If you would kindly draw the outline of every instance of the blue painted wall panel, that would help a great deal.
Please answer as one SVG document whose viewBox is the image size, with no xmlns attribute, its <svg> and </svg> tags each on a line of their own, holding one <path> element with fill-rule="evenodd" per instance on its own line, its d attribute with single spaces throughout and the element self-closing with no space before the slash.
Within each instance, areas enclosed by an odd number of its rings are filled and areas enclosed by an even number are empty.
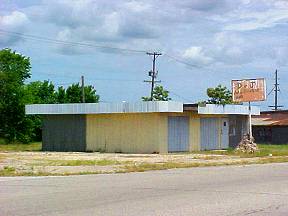
<svg viewBox="0 0 288 216">
<path fill-rule="evenodd" d="M 218 149 L 218 142 L 219 144 L 218 137 L 219 132 L 218 127 L 218 119 L 216 118 L 202 118 L 200 119 L 201 127 L 201 150 L 207 150 Z"/>
<path fill-rule="evenodd" d="M 168 119 L 168 151 L 171 152 L 177 152 L 188 151 L 189 149 L 189 118 L 184 116 L 169 116 Z"/>
</svg>

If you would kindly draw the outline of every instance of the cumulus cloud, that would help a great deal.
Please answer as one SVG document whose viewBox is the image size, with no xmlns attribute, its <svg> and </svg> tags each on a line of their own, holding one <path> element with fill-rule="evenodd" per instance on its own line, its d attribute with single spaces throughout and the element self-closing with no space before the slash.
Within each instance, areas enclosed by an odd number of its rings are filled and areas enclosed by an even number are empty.
<svg viewBox="0 0 288 216">
<path fill-rule="evenodd" d="M 282 56 L 276 53 L 284 53 L 288 45 L 270 39 L 274 36 L 268 32 L 282 26 L 281 35 L 287 34 L 286 26 L 288 19 L 288 2 L 279 0 L 237 0 L 233 1 L 227 0 L 184 0 L 180 1 L 168 0 L 164 2 L 149 0 L 118 0 L 113 2 L 105 0 L 83 0 L 79 1 L 61 0 L 42 0 L 38 5 L 18 11 L 10 12 L 5 18 L 5 29 L 23 32 L 25 24 L 28 20 L 27 16 L 32 20 L 36 30 L 38 25 L 47 26 L 47 32 L 52 32 L 46 37 L 54 37 L 59 40 L 111 46 L 122 48 L 145 50 L 152 50 L 156 49 L 170 53 L 175 53 L 183 50 L 180 55 L 188 61 L 201 65 L 207 65 L 219 62 L 225 64 L 243 64 L 252 62 L 256 59 L 271 57 L 278 59 Z M 83 47 L 58 44 L 57 50 L 64 54 L 80 54 L 84 52 Z M 0 43 L 9 44 L 18 38 L 9 37 Z M 2 15 L 0 23 L 2 28 L 4 24 Z M 284 51 L 275 51 L 282 46 Z M 43 33 L 35 32 L 35 36 Z M 99 50 L 107 53 L 106 50 Z"/>
<path fill-rule="evenodd" d="M 6 31 L 20 32 L 20 33 L 25 31 L 27 28 L 28 20 L 27 15 L 19 11 L 14 11 L 7 15 L 1 16 L 0 17 L 0 28 Z M 0 45 L 3 46 L 9 46 L 14 44 L 20 40 L 21 40 L 21 38 L 15 35 L 13 35 L 1 32 L 0 37 Z"/>
<path fill-rule="evenodd" d="M 234 6 L 236 1 L 222 0 L 216 0 L 218 1 L 212 0 L 181 0 L 183 1 L 178 1 L 175 4 L 180 6 L 189 10 L 200 11 L 205 12 L 209 12 L 216 13 L 225 11 L 229 10 Z M 176 1 L 170 0 L 174 2 Z"/>
<path fill-rule="evenodd" d="M 279 47 L 276 49 L 274 49 L 275 57 L 274 56 L 275 60 L 275 65 L 278 66 L 287 66 L 288 64 L 287 58 L 288 54 L 288 46 L 284 47 Z"/>
<path fill-rule="evenodd" d="M 250 31 L 262 29 L 269 28 L 282 24 L 286 24 L 288 20 L 288 1 L 272 0 L 256 0 L 258 1 L 243 0 L 241 6 L 231 11 L 226 14 L 218 15 L 214 16 L 215 20 L 222 22 L 224 26 L 223 30 L 236 31 Z"/>
<path fill-rule="evenodd" d="M 130 10 L 134 12 L 142 12 L 147 10 L 150 9 L 150 5 L 148 4 L 143 3 L 145 2 L 135 1 L 131 1 L 124 3 L 124 7 L 125 7 Z"/>
<path fill-rule="evenodd" d="M 143 1 L 132 1 L 118 0 L 115 4 L 102 0 L 97 1 L 91 0 L 76 1 L 72 3 L 67 0 L 60 1 L 53 0 L 45 2 L 48 4 L 38 6 L 38 13 L 36 12 L 35 6 L 33 12 L 37 14 L 42 14 L 42 22 L 50 23 L 57 26 L 58 30 L 57 38 L 66 41 L 74 41 L 90 43 L 107 43 L 122 47 L 136 40 L 142 40 L 144 39 L 151 40 L 159 38 L 159 31 L 151 19 L 153 13 L 150 9 L 150 4 Z M 136 48 L 141 49 L 136 44 Z M 72 50 L 70 48 L 67 54 Z M 138 44 L 143 44 L 142 42 Z"/>
<path fill-rule="evenodd" d="M 210 64 L 213 60 L 212 58 L 206 55 L 202 47 L 196 46 L 192 46 L 185 50 L 182 56 L 186 59 L 196 64 L 205 65 Z"/>
<path fill-rule="evenodd" d="M 248 31 L 261 29 L 266 28 L 270 28 L 280 24 L 286 24 L 288 20 L 288 6 L 286 9 L 282 9 L 278 10 L 272 9 L 265 12 L 256 12 L 250 13 L 240 16 L 240 20 L 235 21 L 235 23 L 232 23 L 225 26 L 224 30 L 243 31 Z"/>
</svg>

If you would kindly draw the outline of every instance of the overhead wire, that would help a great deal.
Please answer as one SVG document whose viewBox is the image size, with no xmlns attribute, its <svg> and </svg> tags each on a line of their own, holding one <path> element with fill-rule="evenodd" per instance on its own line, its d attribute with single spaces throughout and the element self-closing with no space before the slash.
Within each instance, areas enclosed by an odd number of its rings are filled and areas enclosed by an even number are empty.
<svg viewBox="0 0 288 216">
<path fill-rule="evenodd" d="M 104 49 L 116 50 L 121 51 L 131 52 L 138 53 L 145 53 L 148 51 L 144 50 L 140 50 L 124 48 L 111 46 L 103 45 L 99 45 L 87 43 L 79 42 L 67 41 L 45 37 L 28 34 L 25 34 L 17 32 L 9 31 L 2 29 L 0 29 L 0 33 L 2 33 L 16 36 L 20 37 L 24 39 L 36 40 L 40 41 L 53 43 L 65 45 L 77 46 L 81 46 L 93 48 Z"/>
<path fill-rule="evenodd" d="M 146 54 L 148 52 L 145 50 L 138 50 L 134 49 L 117 47 L 111 46 L 94 44 L 79 42 L 71 41 L 67 41 L 45 37 L 28 34 L 19 33 L 19 32 L 8 31 L 0 28 L 0 34 L 5 34 L 17 36 L 22 38 L 23 39 L 41 41 L 41 42 L 58 44 L 68 46 L 76 46 L 92 48 L 103 49 L 116 50 L 120 52 L 144 53 Z M 162 54 L 170 59 L 183 65 L 188 66 L 187 69 L 202 69 L 205 67 L 203 66 L 202 66 L 190 63 L 178 57 L 173 56 L 166 53 Z M 118 79 L 102 78 L 93 78 L 93 80 L 104 81 L 120 81 L 127 82 L 125 81 L 138 82 L 143 82 L 139 80 Z M 53 74 L 50 73 L 49 76 L 58 76 L 76 78 L 76 76 L 67 75 Z M 191 100 L 183 97 L 175 93 L 170 91 L 173 94 L 178 97 L 187 101 L 191 101 Z M 205 69 L 208 70 L 212 72 L 217 72 L 207 68 Z M 269 92 L 268 96 L 272 93 L 273 89 Z M 233 71 L 233 75 L 235 74 Z"/>
</svg>

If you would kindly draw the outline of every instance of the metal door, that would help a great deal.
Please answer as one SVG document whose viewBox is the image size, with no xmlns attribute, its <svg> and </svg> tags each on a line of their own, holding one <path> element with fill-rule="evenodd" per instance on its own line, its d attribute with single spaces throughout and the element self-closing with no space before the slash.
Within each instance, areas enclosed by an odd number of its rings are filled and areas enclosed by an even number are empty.
<svg viewBox="0 0 288 216">
<path fill-rule="evenodd" d="M 168 119 L 168 152 L 176 152 L 189 151 L 189 118 L 184 116 L 169 116 Z"/>
<path fill-rule="evenodd" d="M 218 122 L 218 118 L 202 118 L 200 119 L 201 129 L 201 150 L 208 150 L 219 149 L 219 137 Z"/>
<path fill-rule="evenodd" d="M 227 149 L 229 146 L 229 122 L 228 118 L 222 118 L 221 121 L 222 124 L 221 129 L 221 148 L 223 149 Z"/>
</svg>

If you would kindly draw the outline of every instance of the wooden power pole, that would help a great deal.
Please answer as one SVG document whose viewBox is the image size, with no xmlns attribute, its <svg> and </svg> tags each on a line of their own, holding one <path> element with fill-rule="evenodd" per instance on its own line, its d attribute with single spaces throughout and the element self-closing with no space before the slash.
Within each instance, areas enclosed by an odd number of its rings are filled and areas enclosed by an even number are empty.
<svg viewBox="0 0 288 216">
<path fill-rule="evenodd" d="M 278 80 L 278 72 L 276 68 L 275 74 L 275 78 L 274 89 L 273 87 L 274 91 L 274 105 L 268 106 L 273 108 L 272 109 L 275 111 L 280 110 L 277 108 L 284 107 L 279 105 L 278 104 L 278 93 L 280 90 Z"/>
<path fill-rule="evenodd" d="M 146 80 L 143 82 L 150 82 L 151 84 L 151 94 L 150 92 L 151 102 L 153 99 L 153 93 L 154 87 L 156 82 L 161 82 L 156 80 L 158 72 L 156 70 L 156 61 L 157 57 L 158 57 L 163 54 L 162 53 L 152 52 L 154 53 L 149 52 L 145 53 L 150 56 L 153 56 L 152 67 L 152 71 L 149 71 L 149 75 L 151 78 L 151 80 Z"/>
<path fill-rule="evenodd" d="M 82 103 L 85 103 L 85 92 L 84 87 L 85 89 L 84 80 L 84 76 L 81 76 L 81 85 L 82 99 Z"/>
</svg>

